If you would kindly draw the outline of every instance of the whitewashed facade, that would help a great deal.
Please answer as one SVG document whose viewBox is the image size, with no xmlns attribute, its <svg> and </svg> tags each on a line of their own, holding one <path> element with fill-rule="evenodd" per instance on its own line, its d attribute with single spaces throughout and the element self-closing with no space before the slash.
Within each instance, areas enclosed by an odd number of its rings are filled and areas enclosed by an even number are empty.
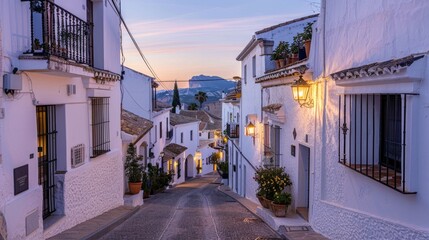
<svg viewBox="0 0 429 240">
<path fill-rule="evenodd" d="M 330 0 L 323 2 L 320 18 L 317 25 L 317 35 L 312 37 L 317 43 L 317 51 L 311 65 L 314 70 L 314 78 L 320 87 L 317 95 L 318 103 L 315 107 L 318 117 L 316 121 L 316 147 L 313 211 L 309 219 L 313 227 L 328 237 L 334 239 L 429 239 L 429 220 L 427 215 L 429 203 L 429 190 L 427 186 L 429 165 L 426 159 L 429 154 L 426 142 L 428 142 L 427 111 L 429 81 L 427 56 L 429 31 L 423 23 L 428 22 L 429 3 L 420 1 L 360 1 L 355 0 L 343 1 Z M 383 174 L 380 180 L 377 173 L 372 173 L 373 168 Z"/>
<path fill-rule="evenodd" d="M 197 169 L 198 161 L 195 157 L 198 147 L 199 138 L 198 133 L 199 120 L 192 120 L 190 121 L 175 124 L 172 128 L 173 132 L 171 143 L 173 143 L 186 147 L 186 150 L 177 156 L 172 159 L 168 160 L 167 164 L 171 164 L 172 169 L 175 174 L 174 176 L 173 183 L 174 185 L 182 183 L 188 178 L 193 177 L 197 175 Z"/>
<path fill-rule="evenodd" d="M 291 177 L 293 184 L 292 190 L 293 200 L 290 210 L 294 212 L 296 207 L 305 204 L 308 208 L 308 202 L 296 200 L 308 197 L 300 195 L 300 186 L 304 180 L 300 179 L 299 175 L 302 168 L 300 158 L 307 153 L 300 154 L 298 150 L 301 146 L 309 148 L 309 138 L 315 135 L 312 128 L 313 122 L 313 110 L 300 108 L 293 100 L 290 85 L 296 78 L 294 65 L 277 70 L 274 69 L 274 62 L 270 60 L 271 53 L 281 41 L 293 42 L 293 37 L 298 33 L 302 32 L 307 23 L 316 21 L 317 14 L 283 23 L 258 31 L 236 59 L 242 63 L 241 97 L 240 102 L 239 124 L 240 128 L 239 141 L 231 139 L 228 145 L 229 149 L 230 177 L 229 184 L 232 189 L 243 196 L 257 202 L 256 196 L 257 184 L 253 179 L 256 167 L 269 164 L 285 167 L 287 172 Z M 255 126 L 255 137 L 245 136 L 245 128 L 251 121 Z M 267 148 L 270 144 L 268 138 L 272 138 L 271 147 L 273 158 L 266 158 Z M 295 146 L 296 152 L 295 156 L 291 156 L 290 151 L 293 144 Z M 268 110 L 273 106 L 281 106 L 275 111 Z M 294 128 L 297 133 L 297 138 L 292 137 Z"/>
<path fill-rule="evenodd" d="M 0 146 L 2 158 L 0 162 L 0 215 L 4 215 L 6 224 L 7 239 L 39 239 L 48 238 L 111 209 L 123 205 L 123 171 L 120 132 L 120 92 L 118 80 L 120 80 L 120 64 L 119 60 L 120 38 L 119 18 L 112 6 L 101 1 L 94 2 L 82 0 L 78 2 L 60 1 L 35 5 L 30 9 L 29 1 L 0 1 L 1 54 L 1 74 L 10 80 L 5 80 L 1 90 Z M 52 15 L 51 24 L 55 27 L 42 33 L 41 13 L 48 14 L 47 8 L 58 9 L 58 5 L 69 11 L 60 13 L 71 17 L 79 27 L 72 29 L 59 23 L 57 17 Z M 88 22 L 94 22 L 93 35 L 88 27 Z M 94 49 L 91 51 L 89 36 L 93 36 Z M 100 126 L 100 119 L 108 120 Z"/>
</svg>

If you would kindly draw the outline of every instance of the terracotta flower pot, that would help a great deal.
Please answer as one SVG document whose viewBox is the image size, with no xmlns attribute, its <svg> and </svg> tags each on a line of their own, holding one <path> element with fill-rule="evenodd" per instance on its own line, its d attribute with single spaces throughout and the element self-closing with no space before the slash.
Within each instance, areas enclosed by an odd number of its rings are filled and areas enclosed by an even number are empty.
<svg viewBox="0 0 429 240">
<path fill-rule="evenodd" d="M 270 208 L 270 204 L 271 200 L 267 199 L 268 198 L 263 197 L 263 202 L 262 206 L 265 208 L 269 209 Z"/>
<path fill-rule="evenodd" d="M 134 183 L 132 182 L 127 183 L 129 184 L 129 188 L 130 194 L 138 194 L 140 191 L 142 186 L 142 182 L 136 182 Z"/>
<path fill-rule="evenodd" d="M 278 204 L 276 204 L 273 202 L 270 203 L 270 208 L 273 213 L 276 217 L 285 217 L 287 211 L 288 205 Z"/>
<path fill-rule="evenodd" d="M 279 69 L 280 67 L 280 61 L 279 60 L 275 60 L 276 69 Z"/>
<path fill-rule="evenodd" d="M 311 41 L 312 40 L 307 40 L 305 42 L 304 40 L 305 51 L 306 53 L 306 57 L 309 58 L 310 51 Z"/>
<path fill-rule="evenodd" d="M 279 68 L 283 68 L 285 65 L 285 60 L 283 59 L 280 59 L 276 61 L 279 61 Z"/>
</svg>

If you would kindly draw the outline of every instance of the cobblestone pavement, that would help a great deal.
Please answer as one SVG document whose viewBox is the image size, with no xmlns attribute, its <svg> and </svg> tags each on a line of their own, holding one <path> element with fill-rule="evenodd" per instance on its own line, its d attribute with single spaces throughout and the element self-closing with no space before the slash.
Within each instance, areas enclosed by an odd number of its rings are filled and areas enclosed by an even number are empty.
<svg viewBox="0 0 429 240">
<path fill-rule="evenodd" d="M 141 209 L 133 216 L 104 236 L 102 239 L 219 239 L 281 239 L 279 235 L 263 222 L 232 198 L 217 190 L 218 184 L 212 184 L 216 177 L 208 177 L 204 177 L 195 179 L 147 199 Z"/>
</svg>

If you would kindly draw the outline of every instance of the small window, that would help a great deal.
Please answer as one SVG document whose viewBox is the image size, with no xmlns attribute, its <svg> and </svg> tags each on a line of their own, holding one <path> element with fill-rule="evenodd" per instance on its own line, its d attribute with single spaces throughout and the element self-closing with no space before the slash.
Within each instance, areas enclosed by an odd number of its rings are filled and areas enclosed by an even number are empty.
<svg viewBox="0 0 429 240">
<path fill-rule="evenodd" d="M 244 65 L 243 71 L 243 75 L 244 77 L 243 76 L 244 82 L 244 84 L 247 84 L 247 65 Z"/>
<path fill-rule="evenodd" d="M 158 126 L 156 124 L 155 127 L 155 143 L 158 137 L 157 138 L 158 129 L 157 131 Z"/>
<path fill-rule="evenodd" d="M 256 77 L 256 55 L 252 57 L 252 73 L 253 77 Z"/>
<path fill-rule="evenodd" d="M 190 141 L 193 141 L 193 130 L 191 130 L 190 133 Z"/>
<path fill-rule="evenodd" d="M 109 98 L 93 97 L 95 98 L 90 98 L 91 104 L 91 128 L 92 136 L 91 149 L 90 153 L 91 157 L 96 157 L 101 155 L 109 151 L 110 151 L 110 133 L 109 122 L 110 124 L 109 117 Z"/>
<path fill-rule="evenodd" d="M 159 135 L 160 135 L 159 137 L 161 140 L 162 136 L 162 130 L 163 132 L 162 126 L 162 122 L 160 122 L 159 125 Z"/>
<path fill-rule="evenodd" d="M 167 116 L 166 121 L 166 135 L 168 139 L 169 136 L 169 119 Z"/>
<path fill-rule="evenodd" d="M 181 132 L 180 138 L 180 142 L 183 143 L 183 132 Z"/>
</svg>

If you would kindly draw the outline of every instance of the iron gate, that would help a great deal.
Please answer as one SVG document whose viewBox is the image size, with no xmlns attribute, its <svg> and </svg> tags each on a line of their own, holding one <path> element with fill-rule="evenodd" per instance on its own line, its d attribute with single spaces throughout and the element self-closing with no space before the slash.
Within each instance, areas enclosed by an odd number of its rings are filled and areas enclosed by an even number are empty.
<svg viewBox="0 0 429 240">
<path fill-rule="evenodd" d="M 38 144 L 39 181 L 39 184 L 43 186 L 43 219 L 47 218 L 56 210 L 55 205 L 55 181 L 54 176 L 56 169 L 57 154 L 56 141 L 56 108 L 52 105 L 47 106 L 36 106 L 37 122 Z"/>
</svg>

